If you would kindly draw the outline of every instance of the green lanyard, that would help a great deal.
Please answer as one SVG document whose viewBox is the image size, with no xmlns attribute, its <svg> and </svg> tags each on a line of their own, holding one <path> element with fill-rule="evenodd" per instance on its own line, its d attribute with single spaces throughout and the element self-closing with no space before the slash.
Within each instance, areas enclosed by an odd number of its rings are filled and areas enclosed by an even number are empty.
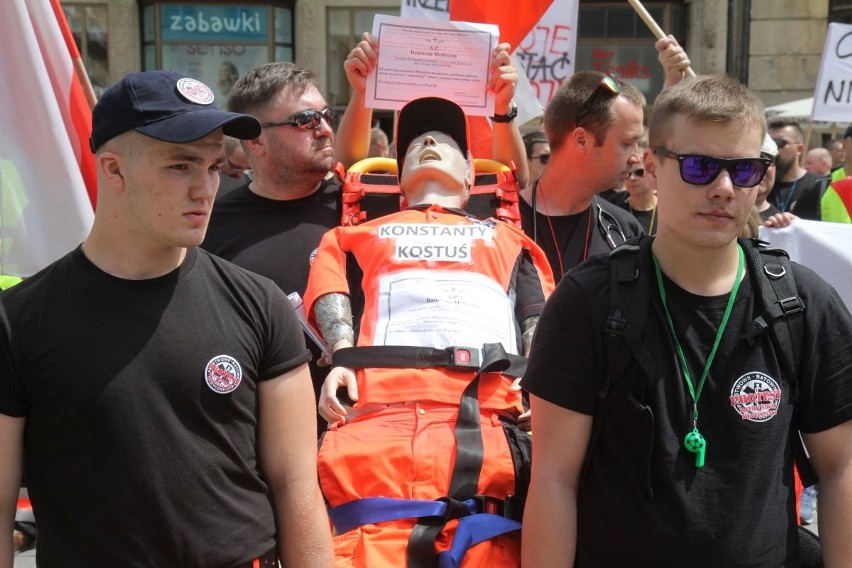
<svg viewBox="0 0 852 568">
<path fill-rule="evenodd" d="M 687 450 L 696 454 L 695 466 L 699 468 L 704 466 L 706 450 L 706 441 L 697 428 L 698 416 L 698 402 L 715 355 L 728 322 L 744 271 L 744 254 L 742 248 L 737 244 L 739 256 L 737 271 L 733 287 L 730 293 L 724 313 L 715 337 L 713 345 L 704 365 L 703 371 L 696 390 L 693 383 L 683 351 L 677 337 L 672 319 L 666 303 L 666 294 L 659 265 L 656 256 L 652 254 L 658 287 L 667 321 L 681 366 L 684 380 L 693 401 L 693 429 L 684 437 L 684 445 Z"/>
</svg>

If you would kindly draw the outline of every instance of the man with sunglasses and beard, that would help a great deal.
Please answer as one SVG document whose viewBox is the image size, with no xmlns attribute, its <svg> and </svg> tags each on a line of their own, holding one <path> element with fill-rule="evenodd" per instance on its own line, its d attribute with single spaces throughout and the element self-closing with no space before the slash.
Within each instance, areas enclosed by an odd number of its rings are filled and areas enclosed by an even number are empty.
<svg viewBox="0 0 852 568">
<path fill-rule="evenodd" d="M 547 169 L 521 192 L 520 209 L 523 229 L 546 253 L 557 281 L 570 269 L 593 255 L 607 253 L 630 237 L 642 234 L 641 226 L 628 212 L 600 198 L 598 194 L 621 184 L 633 167 L 639 164 L 638 142 L 643 134 L 643 114 L 644 96 L 636 87 L 599 72 L 579 72 L 561 86 L 546 108 L 544 125 L 551 151 Z"/>
<path fill-rule="evenodd" d="M 852 353 L 852 317 L 835 291 L 812 271 L 790 263 L 803 309 L 772 327 L 799 324 L 798 364 L 786 365 L 786 353 L 769 332 L 749 334 L 764 313 L 762 286 L 769 285 L 768 276 L 746 257 L 756 253 L 753 243 L 737 238 L 751 213 L 758 187 L 771 161 L 760 153 L 766 127 L 762 105 L 754 94 L 732 78 L 720 75 L 688 78 L 664 91 L 655 102 L 642 166 L 658 190 L 657 236 L 640 238 L 637 250 L 624 247 L 611 256 L 595 258 L 566 275 L 548 301 L 538 323 L 529 365 L 521 384 L 531 395 L 534 440 L 531 482 L 524 520 L 523 565 L 529 567 L 734 567 L 771 568 L 799 566 L 792 455 L 800 431 L 822 488 L 819 527 L 826 566 L 846 566 L 852 555 L 852 541 L 847 536 L 852 516 Z M 634 278 L 627 314 L 611 304 L 611 287 Z M 608 362 L 622 354 L 620 370 Z M 622 327 L 623 336 L 605 331 Z"/>
<path fill-rule="evenodd" d="M 790 212 L 803 219 L 821 220 L 820 201 L 826 182 L 800 165 L 800 158 L 804 151 L 804 136 L 800 126 L 793 120 L 781 118 L 769 122 L 768 131 L 778 149 L 776 160 L 776 180 L 769 196 L 769 200 L 781 213 Z"/>
</svg>

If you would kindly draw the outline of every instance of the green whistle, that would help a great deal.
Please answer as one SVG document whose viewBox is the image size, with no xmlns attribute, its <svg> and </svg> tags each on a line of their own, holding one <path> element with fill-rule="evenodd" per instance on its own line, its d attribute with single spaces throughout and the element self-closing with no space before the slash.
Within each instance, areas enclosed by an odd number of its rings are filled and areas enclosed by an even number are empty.
<svg viewBox="0 0 852 568">
<path fill-rule="evenodd" d="M 687 450 L 688 451 L 696 454 L 695 467 L 699 468 L 703 467 L 705 463 L 706 445 L 706 441 L 696 427 L 684 437 L 684 445 Z"/>
</svg>

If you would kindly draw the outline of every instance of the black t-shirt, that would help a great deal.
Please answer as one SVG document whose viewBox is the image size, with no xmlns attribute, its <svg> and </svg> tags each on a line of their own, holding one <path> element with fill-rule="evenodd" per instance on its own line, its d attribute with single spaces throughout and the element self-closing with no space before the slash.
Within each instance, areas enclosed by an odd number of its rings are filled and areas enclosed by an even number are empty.
<svg viewBox="0 0 852 568">
<path fill-rule="evenodd" d="M 744 336 L 761 310 L 750 287 L 756 276 L 749 274 L 743 282 L 699 402 L 698 428 L 707 441 L 705 467 L 695 468 L 695 455 L 685 450 L 682 439 L 692 429 L 691 398 L 680 369 L 656 285 L 652 285 L 645 339 L 657 367 L 657 377 L 649 382 L 633 360 L 612 392 L 618 392 L 619 385 L 653 410 L 655 427 L 650 438 L 640 426 L 647 417 L 625 396 L 610 394 L 603 426 L 578 498 L 577 567 L 734 567 L 771 568 L 799 566 L 789 426 L 795 409 L 802 432 L 824 431 L 852 418 L 852 386 L 847 373 L 852 364 L 852 318 L 835 291 L 811 271 L 794 263 L 793 270 L 799 293 L 807 306 L 798 395 L 795 407 L 790 382 L 783 374 L 769 338 L 761 335 L 752 345 Z M 596 410 L 595 383 L 605 370 L 603 332 L 609 298 L 609 258 L 601 257 L 589 261 L 566 276 L 551 297 L 538 324 L 530 362 L 522 384 L 530 393 L 558 405 L 590 416 Z M 692 295 L 666 279 L 667 303 L 695 385 L 699 380 L 728 296 L 706 298 Z"/>
<path fill-rule="evenodd" d="M 807 171 L 804 176 L 793 182 L 776 181 L 768 197 L 768 201 L 782 212 L 790 212 L 804 219 L 821 220 L 821 202 L 822 191 L 825 186 L 825 181 Z"/>
<path fill-rule="evenodd" d="M 283 294 L 271 282 L 196 249 L 190 249 L 180 268 L 159 278 L 138 281 L 115 278 L 92 265 L 79 248 L 31 278 L 0 295 L 0 413 L 26 418 L 25 445 L 29 490 L 39 527 L 37 561 L 41 567 L 156 566 L 206 567 L 238 565 L 275 547 L 275 518 L 258 462 L 258 383 L 279 376 L 308 360 L 298 320 Z"/>
<path fill-rule="evenodd" d="M 585 259 L 598 254 L 608 254 L 611 248 L 604 236 L 605 231 L 609 234 L 617 246 L 623 242 L 621 232 L 626 239 L 643 234 L 640 224 L 630 213 L 611 203 L 599 198 L 595 198 L 590 208 L 577 214 L 561 216 L 547 216 L 533 210 L 532 206 L 523 200 L 519 200 L 521 219 L 524 232 L 543 249 L 549 261 L 557 282 L 561 279 L 562 275 Z"/>
<path fill-rule="evenodd" d="M 283 201 L 264 198 L 250 191 L 247 184 L 233 190 L 215 203 L 207 233 L 202 248 L 241 267 L 269 278 L 286 293 L 297 292 L 303 297 L 307 282 L 311 262 L 322 237 L 327 231 L 341 224 L 340 196 L 342 191 L 336 178 L 324 180 L 317 192 L 303 198 Z M 316 398 L 330 368 L 316 366 L 322 351 L 306 336 L 306 343 L 312 354 L 310 369 Z M 325 422 L 319 419 L 318 428 L 323 431 Z"/>
<path fill-rule="evenodd" d="M 632 208 L 629 199 L 618 204 L 623 209 L 627 211 L 638 221 L 646 235 L 655 235 L 657 227 L 656 206 L 650 210 L 640 210 Z"/>
<path fill-rule="evenodd" d="M 286 293 L 296 292 L 304 294 L 312 257 L 323 235 L 341 223 L 340 200 L 340 186 L 336 179 L 324 180 L 319 189 L 311 195 L 295 200 L 274 200 L 262 197 L 250 191 L 247 184 L 233 190 L 215 203 L 207 232 L 202 248 L 241 267 L 271 279 Z"/>
</svg>

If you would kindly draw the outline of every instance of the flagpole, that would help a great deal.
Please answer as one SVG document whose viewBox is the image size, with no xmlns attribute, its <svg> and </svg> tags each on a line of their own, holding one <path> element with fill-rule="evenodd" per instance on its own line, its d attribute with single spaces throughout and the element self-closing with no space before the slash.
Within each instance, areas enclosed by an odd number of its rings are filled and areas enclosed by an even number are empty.
<svg viewBox="0 0 852 568">
<path fill-rule="evenodd" d="M 663 39 L 669 36 L 661 28 L 639 0 L 628 0 L 629 3 L 652 32 L 657 39 Z M 685 69 L 686 76 L 694 77 L 695 73 L 690 66 Z"/>
<path fill-rule="evenodd" d="M 82 88 L 86 100 L 90 110 L 96 105 L 96 97 L 91 83 L 85 68 L 80 54 L 75 42 L 63 10 L 59 0 L 50 0 L 50 3 L 68 49 L 72 62 L 73 68 Z"/>
</svg>

